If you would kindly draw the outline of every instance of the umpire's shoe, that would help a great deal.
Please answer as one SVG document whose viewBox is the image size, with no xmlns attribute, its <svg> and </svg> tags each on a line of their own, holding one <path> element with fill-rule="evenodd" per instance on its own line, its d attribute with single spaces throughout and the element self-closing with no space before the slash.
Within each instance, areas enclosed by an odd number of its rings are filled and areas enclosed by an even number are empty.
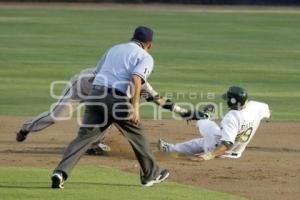
<svg viewBox="0 0 300 200">
<path fill-rule="evenodd" d="M 158 177 L 157 177 L 153 180 L 145 182 L 143 183 L 142 181 L 142 185 L 146 187 L 150 187 L 154 185 L 155 184 L 161 183 L 162 182 L 168 178 L 169 174 L 170 174 L 168 170 L 165 169 L 161 171 Z"/>
<path fill-rule="evenodd" d="M 19 142 L 23 142 L 26 138 L 29 133 L 29 131 L 26 131 L 21 129 L 16 135 L 16 141 Z"/>
<path fill-rule="evenodd" d="M 64 178 L 62 174 L 62 173 L 57 172 L 53 174 L 51 178 L 52 180 L 52 188 L 55 189 L 63 189 L 64 187 Z"/>
</svg>

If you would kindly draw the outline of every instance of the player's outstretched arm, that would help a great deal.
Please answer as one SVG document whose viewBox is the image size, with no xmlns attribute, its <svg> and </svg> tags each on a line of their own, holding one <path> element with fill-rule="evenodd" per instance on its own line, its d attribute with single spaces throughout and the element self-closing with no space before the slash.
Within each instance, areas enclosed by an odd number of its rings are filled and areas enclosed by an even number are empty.
<svg viewBox="0 0 300 200">
<path fill-rule="evenodd" d="M 197 161 L 204 161 L 211 160 L 217 157 L 223 156 L 228 149 L 229 151 L 232 146 L 232 143 L 230 142 L 222 141 L 222 143 L 217 146 L 212 152 L 208 152 L 203 154 L 198 154 L 194 155 L 197 157 L 193 158 L 192 159 L 192 160 Z"/>
<path fill-rule="evenodd" d="M 160 106 L 165 109 L 178 114 L 182 117 L 187 120 L 197 120 L 205 118 L 204 114 L 201 112 L 196 112 L 190 111 L 177 105 L 172 100 L 165 97 L 161 97 L 157 91 L 151 86 L 149 82 L 145 82 L 142 87 L 141 96 L 145 98 L 147 102 L 153 102 L 159 106 Z"/>
<path fill-rule="evenodd" d="M 149 82 L 145 82 L 142 86 L 141 95 L 143 97 L 149 102 L 153 102 L 159 106 L 160 106 L 165 109 L 180 115 L 183 119 L 188 120 L 197 120 L 204 119 L 208 118 L 208 115 L 203 112 L 199 111 L 193 111 L 185 109 L 177 105 L 170 99 L 163 97 L 161 97 L 157 91 L 151 86 Z"/>
</svg>

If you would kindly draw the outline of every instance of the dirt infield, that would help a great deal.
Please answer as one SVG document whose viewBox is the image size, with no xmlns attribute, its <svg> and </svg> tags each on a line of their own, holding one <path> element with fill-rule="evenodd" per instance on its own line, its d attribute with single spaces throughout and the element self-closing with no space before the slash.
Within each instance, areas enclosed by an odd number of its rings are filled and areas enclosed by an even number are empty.
<svg viewBox="0 0 300 200">
<path fill-rule="evenodd" d="M 177 142 L 197 137 L 199 136 L 193 124 L 188 125 L 183 121 L 176 121 L 166 120 L 160 121 L 144 120 L 144 124 L 148 132 L 150 141 L 157 158 L 161 166 L 168 168 L 171 172 L 171 180 L 183 183 L 207 188 L 218 191 L 222 191 L 246 197 L 252 199 L 300 199 L 300 189 L 299 185 L 300 175 L 300 146 L 299 148 L 300 135 L 298 131 L 300 128 L 300 123 L 294 122 L 287 122 L 283 123 L 275 122 L 264 123 L 261 127 L 241 159 L 218 159 L 201 163 L 190 161 L 189 157 L 175 154 L 164 154 L 156 151 L 156 143 L 159 138 L 165 138 L 172 142 Z M 54 168 L 59 160 L 66 145 L 75 135 L 78 128 L 75 121 L 68 121 L 63 123 L 59 123 L 37 134 L 31 134 L 25 143 L 15 143 L 15 133 L 19 128 L 25 117 L 18 117 L 0 116 L 1 143 L 0 150 L 0 165 L 5 166 L 23 166 L 46 167 Z M 105 156 L 84 156 L 78 165 L 107 165 L 123 170 L 137 173 L 139 169 L 132 152 L 127 142 L 114 127 L 105 140 L 112 148 L 112 152 Z"/>
</svg>

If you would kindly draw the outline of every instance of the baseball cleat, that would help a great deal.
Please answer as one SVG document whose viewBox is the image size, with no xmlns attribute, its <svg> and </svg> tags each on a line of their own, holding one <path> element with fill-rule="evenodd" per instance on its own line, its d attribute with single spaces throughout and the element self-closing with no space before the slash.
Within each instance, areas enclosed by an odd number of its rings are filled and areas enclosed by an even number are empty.
<svg viewBox="0 0 300 200">
<path fill-rule="evenodd" d="M 51 178 L 52 182 L 52 188 L 55 189 L 63 189 L 64 187 L 64 179 L 62 174 L 60 173 L 54 173 Z"/>
<path fill-rule="evenodd" d="M 158 148 L 160 151 L 167 152 L 169 151 L 169 147 L 171 144 L 166 141 L 162 139 L 159 139 L 158 144 Z"/>
<path fill-rule="evenodd" d="M 103 143 L 99 143 L 98 146 L 102 151 L 106 152 L 110 152 L 111 150 L 110 146 L 107 145 Z"/>
<path fill-rule="evenodd" d="M 209 104 L 205 106 L 203 110 L 203 112 L 207 114 L 212 113 L 214 112 L 215 108 L 215 106 L 211 104 Z"/>
<path fill-rule="evenodd" d="M 86 153 L 86 154 L 91 155 L 103 155 L 103 154 L 111 151 L 111 149 L 108 145 L 101 143 L 96 144 L 98 145 L 92 145 L 92 147 L 87 150 Z"/>
<path fill-rule="evenodd" d="M 167 179 L 170 174 L 168 170 L 165 169 L 161 171 L 158 177 L 153 180 L 149 181 L 145 183 L 142 183 L 142 186 L 146 187 L 150 187 L 154 185 L 155 184 L 161 183 L 162 182 Z"/>
<path fill-rule="evenodd" d="M 26 131 L 21 129 L 16 135 L 16 141 L 19 142 L 23 142 L 26 138 L 29 133 L 29 131 Z"/>
</svg>

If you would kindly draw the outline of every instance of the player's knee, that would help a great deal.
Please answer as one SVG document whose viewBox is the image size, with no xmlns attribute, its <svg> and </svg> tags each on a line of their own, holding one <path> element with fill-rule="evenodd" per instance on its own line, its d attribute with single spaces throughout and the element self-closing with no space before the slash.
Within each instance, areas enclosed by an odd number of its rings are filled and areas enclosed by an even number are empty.
<svg viewBox="0 0 300 200">
<path fill-rule="evenodd" d="M 204 126 L 211 123 L 212 121 L 209 119 L 201 119 L 197 121 L 197 126 Z"/>
</svg>

